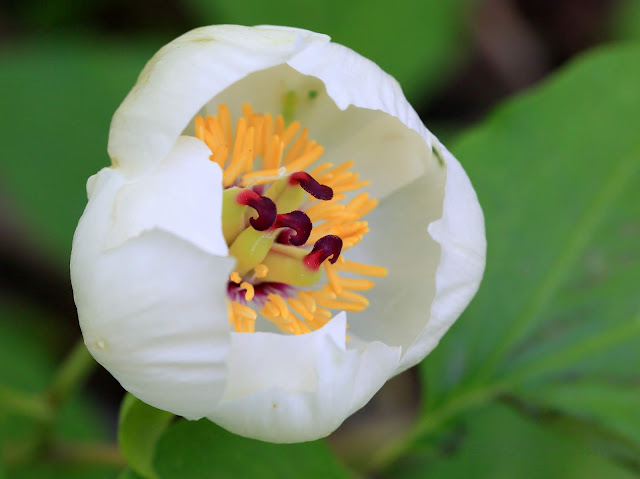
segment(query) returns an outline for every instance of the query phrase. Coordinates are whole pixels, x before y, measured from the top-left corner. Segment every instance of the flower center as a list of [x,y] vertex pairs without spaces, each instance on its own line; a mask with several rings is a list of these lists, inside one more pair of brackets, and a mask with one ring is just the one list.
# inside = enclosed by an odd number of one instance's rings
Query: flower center
[[345,253],[359,242],[369,230],[367,222],[360,219],[377,206],[377,201],[364,192],[353,193],[370,182],[358,180],[358,174],[350,171],[354,162],[348,161],[336,166],[324,162],[307,172],[322,155],[324,148],[308,138],[308,129],[295,122],[286,125],[282,115],[258,114],[246,103],[234,131],[227,106],[221,103],[216,116],[195,117],[195,135],[207,144],[212,153],[210,159],[222,167],[224,185],[222,216],[223,233],[231,254],[236,258],[236,270],[230,275],[227,291],[230,324],[237,332],[253,332],[258,318],[270,321],[285,333],[302,334],[318,329],[328,322],[334,314],[331,310],[362,311],[369,305],[368,299],[356,292],[370,290],[375,284],[370,280],[353,276],[381,277],[388,273],[385,268],[345,260]]

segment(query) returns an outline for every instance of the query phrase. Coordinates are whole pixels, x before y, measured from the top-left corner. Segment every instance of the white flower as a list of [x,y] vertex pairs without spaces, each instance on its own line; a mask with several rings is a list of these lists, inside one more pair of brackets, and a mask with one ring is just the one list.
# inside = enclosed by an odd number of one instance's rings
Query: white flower
[[[153,57],[114,116],[108,141],[112,164],[88,180],[89,201],[74,237],[71,268],[75,299],[85,342],[94,357],[118,379],[123,387],[147,403],[191,419],[206,417],[237,434],[274,442],[309,441],[329,434],[372,397],[387,379],[424,359],[468,304],[479,286],[485,263],[484,219],[474,191],[459,163],[424,126],[406,100],[397,82],[373,63],[322,35],[294,28],[217,26],[196,29],[172,41]],[[256,192],[280,185],[297,200],[270,194],[280,215],[291,205],[312,217],[314,228],[305,248],[273,242],[277,233],[287,232],[286,223],[305,229],[289,217],[261,232],[247,223],[252,202],[233,196],[262,181]],[[298,274],[286,268],[300,268],[315,240],[334,233],[344,242],[339,260],[332,266],[339,250],[333,238],[314,258],[324,266]],[[314,184],[308,183],[309,195],[287,175],[305,168],[317,181],[331,187],[337,197],[330,201],[313,198]],[[292,119],[302,125],[291,143],[284,145],[285,158],[304,126],[317,144],[299,140],[307,149],[279,162],[277,148],[298,124],[285,131]],[[253,205],[267,216],[275,211],[256,193]],[[298,286],[269,288],[263,282],[275,278]],[[251,256],[258,241],[266,241],[265,255]],[[246,126],[234,125],[244,106]],[[241,230],[251,247],[239,246]],[[234,127],[225,126],[227,107]],[[277,114],[283,113],[285,126],[276,124]],[[280,250],[294,252],[284,260]],[[273,114],[270,128],[266,113]]]

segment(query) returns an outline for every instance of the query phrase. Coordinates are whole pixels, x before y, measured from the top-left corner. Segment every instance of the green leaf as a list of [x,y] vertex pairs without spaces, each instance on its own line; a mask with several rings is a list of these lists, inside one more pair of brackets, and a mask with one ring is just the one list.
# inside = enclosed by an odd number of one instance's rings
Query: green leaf
[[169,412],[157,409],[141,401],[131,394],[127,394],[123,401],[120,412],[118,438],[120,449],[128,463],[135,472],[148,479],[153,479],[157,477],[153,467],[153,460],[156,444],[174,416]]
[[161,479],[233,479],[237,478],[282,479],[291,478],[320,479],[343,479],[350,476],[337,462],[324,442],[318,441],[299,444],[278,445],[244,438],[232,434],[205,419],[197,422],[182,420],[170,427],[158,444],[156,455],[156,469]]
[[[54,375],[57,363],[52,353],[48,351],[50,326],[57,323],[52,317],[48,322],[45,313],[22,304],[3,300],[0,304],[0,371],[0,389],[10,390],[37,402],[43,399],[38,395],[44,391]],[[13,410],[0,403],[0,457],[7,457],[7,475],[13,479],[41,478],[90,479],[113,478],[114,466],[72,466],[41,458],[37,454],[31,458],[42,430],[42,418],[33,417],[24,410]],[[70,440],[77,442],[93,442],[105,440],[108,435],[106,426],[91,401],[81,395],[77,395],[64,404],[58,415],[53,419],[51,440],[55,441]]]
[[[638,237],[640,233],[640,139],[636,121],[640,106],[640,46],[630,45],[602,49],[584,56],[535,89],[497,109],[483,124],[462,136],[451,148],[469,173],[485,212],[488,242],[487,271],[477,299],[421,367],[426,385],[429,408],[422,431],[430,432],[449,419],[502,394],[537,390],[543,392],[558,378],[578,376],[587,379],[606,376],[615,384],[629,384],[639,380],[640,298],[636,290],[640,280]],[[566,401],[553,405],[572,415],[579,414],[582,389],[570,390],[579,383],[567,384]],[[609,383],[600,382],[603,396],[615,395]],[[606,416],[600,424],[614,429],[614,417]],[[640,402],[637,387],[626,391]]]
[[589,439],[598,450],[605,450],[617,459],[640,472],[640,410],[638,406],[640,395],[640,382],[618,383],[609,378],[598,378],[580,379],[572,378],[564,381],[546,384],[544,388],[527,388],[517,391],[518,396],[514,398],[518,406],[526,412],[533,413],[538,421],[545,420],[550,424],[566,431],[579,434],[582,438]]
[[4,92],[0,120],[0,172],[5,190],[20,213],[26,216],[30,233],[46,251],[66,260],[69,256],[73,232],[86,203],[85,183],[89,176],[110,165],[106,149],[110,120],[115,110],[131,88],[146,61],[164,40],[157,41],[151,46],[134,41],[125,44],[106,40],[79,37],[75,38],[43,38],[12,46],[11,50],[0,50],[0,90]]
[[621,467],[608,461],[602,452],[593,452],[581,439],[569,440],[549,429],[525,418],[503,405],[493,405],[479,410],[467,421],[465,426],[456,430],[447,444],[435,454],[426,454],[417,448],[386,474],[386,478],[419,479],[424,478],[453,479],[466,478],[517,479],[632,479],[635,475]]
[[258,0],[237,0],[230,2],[212,2],[208,0],[190,0],[198,10],[203,23],[237,23],[245,25],[271,24],[299,27],[330,35],[333,41],[343,44],[374,61],[399,81],[410,100],[422,99],[440,85],[456,64],[466,43],[465,24],[473,2],[468,0],[422,0],[418,2],[410,0],[396,0],[391,9],[389,4],[380,0],[358,0],[346,2],[339,0],[326,0],[322,2],[303,2],[292,0],[282,0],[275,4]]
[[626,40],[640,40],[640,3],[636,0],[620,0],[614,7],[613,21],[612,24],[613,36],[619,39]]
[[119,475],[117,479],[144,479],[143,477],[139,475],[134,471],[130,469],[126,469]]

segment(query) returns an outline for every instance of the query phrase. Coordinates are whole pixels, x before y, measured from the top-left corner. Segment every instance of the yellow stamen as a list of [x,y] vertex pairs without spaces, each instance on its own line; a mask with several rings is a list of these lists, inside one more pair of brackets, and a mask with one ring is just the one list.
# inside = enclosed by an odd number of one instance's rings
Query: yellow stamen
[[371,289],[375,286],[375,283],[369,280],[362,279],[346,278],[341,278],[340,276],[339,280],[342,287],[346,289],[357,291],[363,291]]
[[245,290],[246,291],[245,295],[245,299],[246,301],[250,301],[254,298],[255,292],[254,286],[250,283],[249,283],[245,281],[240,284],[240,288]]
[[300,171],[305,169],[312,164],[321,156],[323,152],[323,148],[319,145],[315,145],[309,152],[305,153],[296,160],[286,165],[287,171],[292,172]]
[[338,187],[333,188],[334,193],[341,193],[358,189],[369,185],[371,181],[367,180],[366,181],[362,181],[355,183],[349,183],[342,185],[336,186]]
[[334,293],[338,294],[342,292],[343,288],[339,278],[335,269],[334,269],[332,264],[327,261],[325,261],[323,265],[330,286]]
[[314,314],[306,308],[304,304],[300,299],[294,298],[289,298],[287,301],[290,307],[296,312],[302,316],[305,320],[309,321],[313,321],[314,317]]
[[347,161],[336,167],[322,176],[318,178],[318,181],[322,182],[322,183],[330,181],[338,175],[353,167],[354,163],[351,159],[350,161]]
[[334,266],[339,270],[359,274],[366,276],[377,277],[382,277],[387,275],[387,271],[386,268],[354,262],[342,259],[341,256]]
[[290,148],[286,155],[284,159],[284,164],[288,165],[301,155],[307,143],[308,129],[304,128],[302,132],[298,138],[293,144]]
[[337,292],[337,296],[341,299],[365,306],[365,307],[369,305],[369,301],[363,296],[359,294],[347,291],[341,290],[343,291]]
[[368,279],[340,277],[341,273],[371,277],[386,276],[386,268],[344,260],[344,252],[360,242],[370,229],[362,218],[377,206],[377,201],[364,192],[357,194],[345,204],[345,193],[358,190],[370,183],[360,179],[357,173],[351,170],[354,166],[354,161],[344,161],[336,166],[326,162],[313,167],[325,150],[309,137],[309,130],[290,118],[284,119],[282,115],[273,116],[269,113],[256,113],[248,103],[242,106],[241,116],[233,127],[229,110],[225,104],[219,104],[216,115],[194,118],[195,135],[211,149],[210,159],[222,168],[224,186],[252,187],[256,185],[268,185],[296,171],[310,170],[310,175],[320,183],[333,189],[333,199],[324,202],[307,194],[301,208],[312,220],[313,228],[305,247],[309,249],[317,240],[326,235],[337,235],[343,240],[342,253],[336,263],[323,262],[323,270],[326,277],[326,286],[298,292],[295,297],[286,297],[273,293],[259,299],[263,306],[259,311],[255,310],[257,292],[256,287],[260,280],[267,277],[269,267],[260,263],[244,278],[235,270],[228,279],[243,290],[245,304],[229,300],[229,322],[237,332],[255,332],[255,323],[259,315],[275,324],[281,331],[292,334],[303,334],[322,327],[340,310],[355,312],[364,310],[369,304],[367,298],[354,291],[366,291],[374,287],[374,283]]
[[229,321],[234,327],[237,332],[255,332],[255,322],[257,318],[257,313],[252,309],[245,305],[243,305],[237,302],[229,302]]
[[254,267],[254,270],[257,278],[263,278],[267,275],[268,271],[269,270],[267,266],[263,264],[258,264],[258,265]]

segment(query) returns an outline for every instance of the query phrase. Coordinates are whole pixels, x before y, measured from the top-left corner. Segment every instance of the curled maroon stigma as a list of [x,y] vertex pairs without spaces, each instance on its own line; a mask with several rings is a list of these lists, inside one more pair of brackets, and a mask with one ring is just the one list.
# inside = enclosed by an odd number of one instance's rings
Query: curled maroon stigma
[[326,185],[322,185],[306,172],[301,171],[293,173],[289,176],[289,183],[292,185],[299,184],[304,190],[315,198],[321,200],[331,200],[333,197],[333,192],[332,188]]
[[336,235],[326,235],[316,241],[311,252],[303,258],[303,262],[306,267],[314,271],[317,271],[322,263],[329,258],[330,263],[335,263],[340,255],[343,244],[342,239]]
[[279,234],[276,240],[277,243],[282,244],[288,245],[292,243],[290,243],[290,238],[293,234],[294,231],[290,229],[286,229],[279,233]]
[[257,193],[251,190],[243,190],[237,197],[237,202],[242,205],[248,206],[256,210],[258,217],[249,219],[251,226],[258,231],[263,231],[268,229],[276,223],[277,213],[277,209],[275,203],[268,197],[258,195]]
[[312,223],[309,217],[304,212],[296,210],[286,214],[278,214],[272,228],[291,228],[297,233],[294,235],[289,234],[286,239],[291,245],[298,246],[305,244],[309,237],[312,229]]

